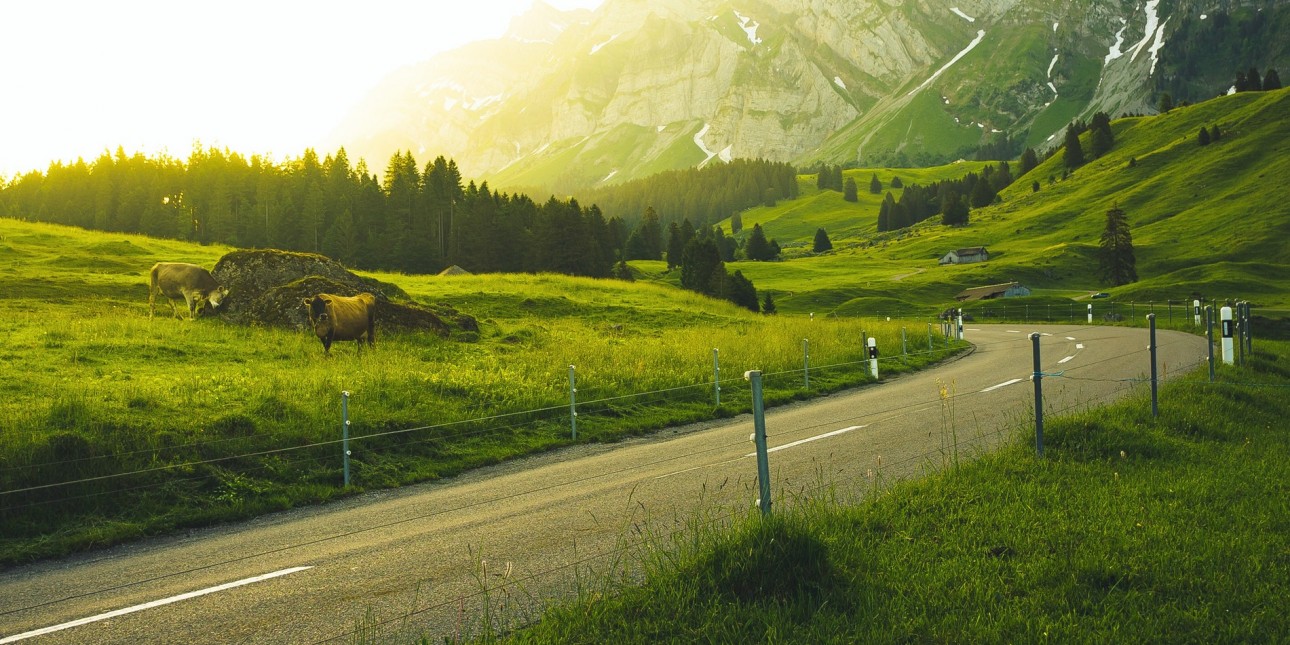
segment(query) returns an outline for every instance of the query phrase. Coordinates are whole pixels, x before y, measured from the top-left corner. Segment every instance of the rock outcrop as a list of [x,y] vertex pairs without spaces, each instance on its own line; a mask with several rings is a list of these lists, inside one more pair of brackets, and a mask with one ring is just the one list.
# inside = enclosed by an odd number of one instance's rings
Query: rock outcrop
[[443,304],[429,307],[415,303],[399,286],[355,275],[337,262],[321,255],[270,250],[242,250],[228,253],[217,262],[212,274],[219,283],[229,288],[229,294],[224,300],[217,315],[232,323],[303,329],[307,327],[308,317],[303,301],[321,292],[349,296],[364,292],[372,293],[377,298],[377,326],[384,328],[419,329],[428,330],[445,337],[456,331],[478,332],[478,325],[474,318]]

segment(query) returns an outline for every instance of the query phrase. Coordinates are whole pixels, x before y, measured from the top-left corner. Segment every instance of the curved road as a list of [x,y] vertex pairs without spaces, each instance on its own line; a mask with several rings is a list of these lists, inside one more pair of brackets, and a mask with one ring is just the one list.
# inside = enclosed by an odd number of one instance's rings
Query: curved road
[[[632,561],[632,543],[659,541],[695,518],[727,515],[753,505],[757,492],[751,416],[743,416],[607,446],[586,446],[477,471],[448,481],[359,496],[330,504],[11,570],[0,575],[0,642],[51,643],[305,643],[343,639],[357,628],[385,637],[426,632],[433,638],[477,631],[485,598],[493,613],[521,621],[539,600],[568,593],[581,574]],[[1068,325],[983,325],[965,330],[975,350],[940,367],[806,403],[768,410],[767,421],[775,505],[832,484],[841,496],[858,496],[883,481],[917,475],[952,458],[986,450],[1033,425],[1032,345],[1028,333],[1041,332],[1041,355],[1044,378],[1045,415],[1097,404],[1125,394],[1150,371],[1147,330]],[[1162,330],[1158,335],[1160,374],[1167,379],[1205,362],[1204,338]]]

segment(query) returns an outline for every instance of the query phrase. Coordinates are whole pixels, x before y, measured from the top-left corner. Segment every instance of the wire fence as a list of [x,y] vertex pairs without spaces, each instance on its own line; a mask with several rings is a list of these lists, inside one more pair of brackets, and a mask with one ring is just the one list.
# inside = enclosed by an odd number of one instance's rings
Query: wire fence
[[[197,459],[118,473],[107,473],[0,491],[0,502],[6,512],[120,495],[124,491],[138,493],[165,486],[199,485],[210,477],[197,469],[202,466],[243,466],[242,474],[279,467],[338,461],[342,439],[338,438],[279,447],[262,446],[225,456]],[[602,478],[644,470],[677,459],[710,456],[714,461],[725,460],[732,447],[747,447],[746,439],[710,444],[698,452],[681,455],[660,454],[650,460],[624,465],[613,471],[585,473],[570,479],[545,482],[535,489],[507,491],[383,523],[227,559],[148,580],[133,581],[110,588],[83,591],[0,611],[2,616],[223,565],[411,523]],[[458,611],[467,603],[478,603],[491,595],[516,593],[543,580],[565,579],[596,563],[620,563],[649,541],[670,540],[679,532],[722,526],[747,512],[733,508],[704,518],[702,523],[623,540],[614,547],[491,585],[485,580],[474,593],[432,600],[397,616],[371,620],[360,629],[385,629],[440,611]],[[569,405],[562,405],[442,423],[375,431],[348,439],[359,450],[387,449],[397,453],[440,443],[446,431],[458,438],[506,438],[527,430],[550,431],[571,422]],[[1018,425],[1000,426],[983,433],[957,438],[929,450],[878,466],[862,463],[825,481],[776,493],[788,503],[827,494],[837,489],[873,490],[882,485],[882,473],[914,464],[943,461],[966,451],[994,445],[1018,431]],[[637,407],[686,404],[710,406],[719,395],[723,401],[747,401],[753,393],[741,375],[645,392],[577,401],[576,415],[585,421],[595,418],[612,422]],[[806,359],[802,369],[763,374],[768,381],[808,382],[810,373],[826,374],[866,372],[871,360],[883,366],[881,370],[915,358],[940,358],[963,347],[948,337],[953,331],[943,327],[932,341],[933,349],[910,351],[908,342],[873,359],[811,365]],[[785,443],[811,436],[826,428],[890,418],[947,401],[944,395],[927,395],[791,428],[776,428],[777,441]],[[1143,358],[1150,349],[1146,348],[1074,366],[1043,377],[1114,384],[1113,397],[1149,382],[1141,374],[1110,378],[1084,375],[1104,363]],[[1285,384],[1212,379],[1208,382],[1187,381],[1187,387],[1234,388],[1285,388]],[[241,441],[253,445],[266,437],[254,436],[198,442],[172,447],[176,452],[196,452]],[[93,456],[14,467],[37,472],[65,470],[101,459]],[[1071,401],[1046,413],[1057,416],[1091,406],[1089,401]],[[966,401],[987,395],[986,391],[951,392],[948,401]],[[105,488],[101,485],[108,480],[127,481],[141,476],[145,481]],[[1016,343],[1015,338],[991,343],[976,343],[977,349]],[[359,627],[320,642],[352,639]],[[266,457],[280,458],[278,463],[244,463]],[[166,473],[165,481],[151,481],[147,475]],[[544,599],[534,596],[528,600],[539,605]]]

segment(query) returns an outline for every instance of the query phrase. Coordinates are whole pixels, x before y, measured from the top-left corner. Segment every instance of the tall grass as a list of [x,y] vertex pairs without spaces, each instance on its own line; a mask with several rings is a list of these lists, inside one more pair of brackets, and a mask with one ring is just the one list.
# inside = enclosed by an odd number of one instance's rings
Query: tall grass
[[[70,229],[0,221],[0,235],[26,259],[0,263],[0,270],[19,275],[0,326],[6,336],[0,382],[0,562],[7,563],[185,526],[243,517],[360,490],[427,480],[572,442],[568,367],[576,369],[578,441],[611,441],[679,423],[737,414],[751,405],[742,373],[755,368],[766,372],[769,401],[782,402],[868,382],[860,332],[876,335],[887,356],[900,354],[897,323],[751,314],[732,306],[668,287],[552,276],[471,276],[448,279],[383,275],[425,302],[445,301],[482,318],[481,333],[470,343],[430,335],[379,329],[374,350],[342,342],[326,356],[316,338],[304,331],[235,326],[207,317],[192,322],[147,314],[145,274],[169,247],[142,237],[125,240],[145,252],[130,267],[116,266],[108,284],[83,280],[97,261],[114,259],[120,243],[105,248],[102,237]],[[39,277],[28,259],[54,257],[62,267],[46,283],[68,295],[48,300],[22,286],[21,279]],[[352,489],[343,488],[340,393],[350,392]],[[962,349],[944,346],[891,361],[886,373],[915,368]],[[805,388],[803,339],[811,341],[811,388]],[[719,349],[721,407],[715,401],[713,349]]]

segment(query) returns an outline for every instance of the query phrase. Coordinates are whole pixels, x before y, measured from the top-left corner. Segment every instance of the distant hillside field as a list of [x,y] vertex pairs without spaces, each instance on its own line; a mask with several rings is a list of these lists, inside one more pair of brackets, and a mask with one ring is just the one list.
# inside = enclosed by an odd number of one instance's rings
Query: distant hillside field
[[[1090,161],[1065,178],[1061,150],[1003,191],[997,204],[972,211],[967,227],[945,227],[935,218],[900,232],[876,234],[879,196],[868,194],[868,183],[875,171],[887,191],[893,175],[906,184],[958,177],[980,170],[982,163],[962,163],[930,169],[858,169],[845,172],[859,184],[859,203],[844,202],[840,192],[815,189],[814,175],[800,177],[801,198],[741,213],[745,232],[757,223],[783,246],[792,261],[732,263],[761,289],[773,291],[780,311],[854,314],[953,304],[953,296],[966,288],[1017,280],[1038,294],[1081,297],[1103,290],[1121,302],[1189,301],[1194,297],[1247,299],[1262,307],[1290,307],[1290,191],[1282,179],[1290,175],[1290,89],[1225,96],[1158,116],[1114,120],[1115,146],[1106,156]],[[1140,281],[1113,289],[1097,280],[1097,252],[1107,210],[1117,205],[1126,212],[1131,228]],[[992,259],[978,264],[939,266],[937,260],[952,249],[985,245]],[[818,255],[809,253],[816,228],[827,230],[835,250]],[[1219,127],[1222,138],[1204,147],[1198,143],[1199,129]],[[1089,133],[1081,139],[1085,150],[1090,149]]]

